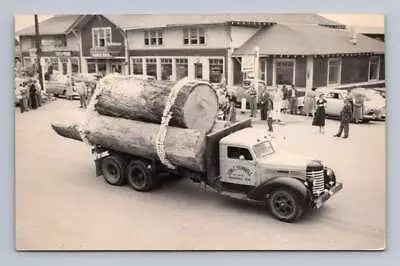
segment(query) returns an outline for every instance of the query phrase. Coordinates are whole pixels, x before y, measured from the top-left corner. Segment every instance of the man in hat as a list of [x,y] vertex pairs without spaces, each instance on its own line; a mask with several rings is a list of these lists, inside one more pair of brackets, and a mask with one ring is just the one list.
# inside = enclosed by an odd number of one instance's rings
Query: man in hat
[[251,85],[248,92],[250,97],[249,99],[250,111],[250,117],[251,117],[255,118],[257,115],[257,92],[254,86],[255,85]]
[[344,99],[345,103],[341,111],[340,116],[340,125],[338,133],[335,135],[333,136],[335,137],[339,137],[341,136],[343,131],[344,131],[344,135],[343,138],[348,138],[349,134],[349,125],[351,121],[353,116],[352,112],[351,103],[350,104],[351,98],[348,97]]

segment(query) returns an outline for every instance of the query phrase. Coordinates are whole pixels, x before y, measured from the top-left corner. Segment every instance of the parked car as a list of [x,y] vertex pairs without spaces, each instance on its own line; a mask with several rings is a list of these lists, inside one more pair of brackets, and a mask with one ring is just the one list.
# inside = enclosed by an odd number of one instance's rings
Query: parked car
[[[248,104],[250,100],[250,96],[248,92],[251,86],[255,87],[255,80],[253,79],[246,79],[241,82],[241,84],[234,86],[228,89],[228,93],[235,95],[237,100],[237,103],[240,104],[243,98],[245,98],[247,103]],[[260,94],[266,86],[265,82],[261,80],[258,83],[258,94]]]
[[342,109],[344,105],[344,98],[349,97],[354,98],[354,93],[359,92],[365,97],[364,103],[363,120],[365,122],[372,120],[382,119],[386,116],[385,107],[385,100],[379,94],[372,92],[371,95],[371,90],[363,89],[353,89],[352,93],[348,94],[347,90],[333,89],[320,89],[316,92],[323,93],[327,102],[326,107],[326,112],[327,116],[335,117],[339,117]]
[[79,99],[79,96],[75,89],[71,84],[70,82],[50,81],[45,81],[45,88],[47,93],[52,94],[56,97],[63,97],[69,100],[78,99]]

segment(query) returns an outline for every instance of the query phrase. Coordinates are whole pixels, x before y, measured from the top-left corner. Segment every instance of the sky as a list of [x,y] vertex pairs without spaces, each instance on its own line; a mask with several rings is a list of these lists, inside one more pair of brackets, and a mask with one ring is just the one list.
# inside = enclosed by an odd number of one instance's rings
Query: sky
[[[327,18],[338,22],[346,25],[360,27],[379,27],[384,28],[384,15],[375,13],[371,14],[365,13],[321,13],[321,15]],[[34,24],[34,14],[30,15],[15,15],[15,30],[17,31]],[[39,21],[42,21],[51,17],[51,15],[39,15]]]

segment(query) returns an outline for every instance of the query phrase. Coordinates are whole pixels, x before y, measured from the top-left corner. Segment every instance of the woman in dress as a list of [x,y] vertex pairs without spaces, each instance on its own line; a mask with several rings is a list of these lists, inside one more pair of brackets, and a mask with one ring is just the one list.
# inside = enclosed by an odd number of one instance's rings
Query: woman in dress
[[274,112],[273,119],[279,123],[283,122],[282,121],[281,112],[283,108],[283,93],[281,88],[275,88],[275,93],[273,101],[274,109],[273,114]]
[[316,102],[316,110],[313,121],[312,125],[314,126],[318,126],[319,128],[319,132],[323,134],[324,134],[325,120],[325,109],[326,101],[324,98],[323,94],[321,94],[320,93],[319,98]]
[[303,109],[306,116],[306,117],[312,116],[314,116],[316,100],[316,88],[312,88],[311,91],[308,91],[305,96],[304,101],[304,109]]

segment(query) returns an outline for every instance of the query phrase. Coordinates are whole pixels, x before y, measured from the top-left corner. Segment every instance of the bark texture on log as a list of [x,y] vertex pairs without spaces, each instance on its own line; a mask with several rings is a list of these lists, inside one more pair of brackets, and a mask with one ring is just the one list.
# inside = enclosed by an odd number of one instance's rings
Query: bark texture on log
[[[130,79],[132,80],[117,80],[104,86],[95,106],[96,111],[103,115],[118,117],[135,120],[160,124],[163,113],[170,93],[172,88],[176,83],[167,81],[160,81],[138,80]],[[218,110],[218,99],[215,90],[210,86],[206,84],[201,84],[189,83],[180,90],[174,103],[171,109],[172,115],[169,125],[176,127],[196,129],[197,130],[206,133],[212,129]]]
[[[105,148],[111,149],[151,159],[155,156],[157,157],[156,146],[155,140],[160,126],[161,125],[106,116],[98,115],[92,118],[85,132],[87,138],[92,145],[99,145]],[[204,163],[205,135],[193,129],[185,129],[173,127],[168,127],[168,129],[164,145],[167,159],[175,166],[184,167],[199,172],[204,172]],[[79,123],[72,124],[58,123],[53,123],[52,128],[61,136],[77,140],[81,140],[79,132]]]

